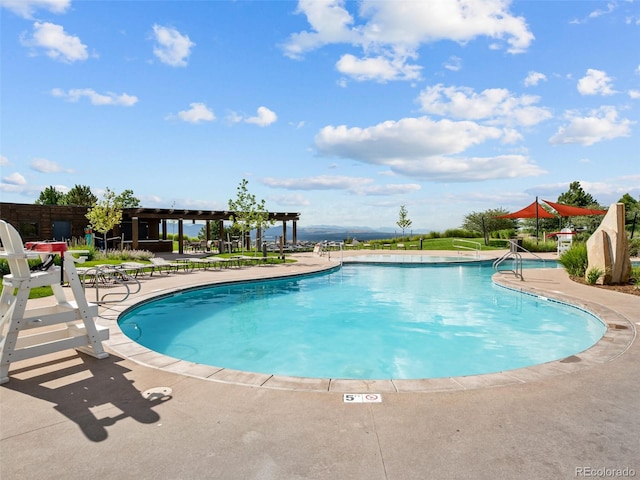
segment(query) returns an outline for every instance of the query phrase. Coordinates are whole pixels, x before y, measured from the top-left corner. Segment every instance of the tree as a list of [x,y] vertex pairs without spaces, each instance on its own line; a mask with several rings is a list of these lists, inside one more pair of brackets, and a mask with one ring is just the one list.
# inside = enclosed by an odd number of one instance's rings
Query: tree
[[408,213],[406,209],[405,205],[401,205],[399,213],[399,217],[397,222],[395,223],[399,226],[398,227],[402,229],[402,237],[404,237],[405,231],[406,228],[410,228],[412,224],[412,219],[411,221],[408,217]]
[[[586,208],[597,209],[602,208],[593,196],[585,192],[578,181],[570,182],[568,191],[561,194],[558,198],[558,203]],[[601,222],[602,218],[598,216],[576,216],[571,218],[570,224],[574,228],[579,228],[584,229],[589,232],[595,231]]]
[[496,218],[502,215],[506,215],[510,211],[501,208],[477,212],[471,212],[465,216],[461,228],[470,231],[482,232],[484,234],[488,234],[495,231],[502,230],[514,229],[516,225],[515,221],[512,219]]
[[274,223],[269,217],[269,213],[266,209],[264,200],[257,201],[254,195],[249,192],[247,187],[248,181],[244,178],[237,188],[237,194],[236,199],[229,199],[228,203],[231,214],[229,218],[235,225],[239,226],[242,233],[242,251],[244,251],[244,241],[245,233],[249,232],[254,229],[259,228],[264,231],[266,227]]
[[624,203],[625,207],[626,224],[628,225],[633,224],[635,218],[637,222],[637,218],[640,213],[640,201],[633,198],[629,193],[625,193],[618,201],[618,203]]
[[585,192],[578,181],[570,183],[568,191],[561,194],[558,198],[558,203],[586,208],[590,208],[595,205],[599,208],[598,202],[589,194]]
[[78,206],[92,206],[96,203],[98,199],[91,191],[90,186],[75,185],[64,197],[63,204],[67,205]]
[[40,194],[39,198],[35,202],[35,204],[42,205],[60,205],[65,195],[53,186],[50,186],[44,189]]
[[104,245],[105,251],[107,246],[107,233],[122,221],[122,210],[118,201],[116,194],[107,187],[101,200],[97,201],[87,212],[86,216],[94,230],[103,234],[104,238]]
[[140,206],[140,200],[134,196],[134,192],[130,189],[126,189],[120,194],[116,196],[116,200],[120,205],[121,208],[135,208]]

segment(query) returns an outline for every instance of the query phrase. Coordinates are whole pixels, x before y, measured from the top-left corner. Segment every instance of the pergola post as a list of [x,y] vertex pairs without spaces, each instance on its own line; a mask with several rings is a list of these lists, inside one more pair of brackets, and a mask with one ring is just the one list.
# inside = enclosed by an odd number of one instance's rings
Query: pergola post
[[284,244],[286,245],[287,237],[286,232],[287,234],[286,221],[287,220],[283,220],[282,223],[282,236]]
[[139,232],[139,228],[138,217],[132,217],[132,249],[137,250],[138,248]]

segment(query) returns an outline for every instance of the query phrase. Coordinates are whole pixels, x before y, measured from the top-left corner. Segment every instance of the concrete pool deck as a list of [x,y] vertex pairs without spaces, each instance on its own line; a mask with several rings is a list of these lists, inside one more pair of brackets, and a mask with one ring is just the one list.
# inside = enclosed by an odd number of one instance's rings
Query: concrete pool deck
[[[495,281],[550,298],[557,298],[595,312],[610,326],[599,350],[533,371],[442,380],[428,388],[376,382],[325,385],[297,379],[272,379],[256,384],[242,372],[223,372],[226,377],[203,379],[217,374],[206,367],[167,360],[131,345],[115,330],[107,346],[111,357],[100,361],[71,350],[12,365],[9,382],[0,387],[0,478],[101,478],[234,479],[317,479],[333,478],[376,479],[517,478],[564,479],[632,471],[640,477],[640,432],[640,349],[634,333],[640,321],[640,298],[572,283],[562,269],[525,271],[524,282],[502,274]],[[340,259],[301,254],[296,264],[146,276],[137,300],[177,289],[206,283],[309,272],[331,267]],[[345,403],[343,393],[380,393],[381,403]],[[112,327],[123,306],[102,307],[99,322]],[[451,256],[451,252],[428,252],[435,255]]]

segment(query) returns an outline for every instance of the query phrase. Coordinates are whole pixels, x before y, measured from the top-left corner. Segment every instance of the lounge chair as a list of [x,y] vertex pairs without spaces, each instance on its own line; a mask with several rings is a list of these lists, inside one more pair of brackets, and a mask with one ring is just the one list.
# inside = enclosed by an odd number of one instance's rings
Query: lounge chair
[[170,262],[163,258],[159,257],[153,257],[149,259],[151,260],[152,266],[151,274],[152,276],[154,271],[158,271],[160,273],[164,272],[164,273],[168,274],[172,271],[177,272],[180,268],[186,266],[183,264],[174,262]]

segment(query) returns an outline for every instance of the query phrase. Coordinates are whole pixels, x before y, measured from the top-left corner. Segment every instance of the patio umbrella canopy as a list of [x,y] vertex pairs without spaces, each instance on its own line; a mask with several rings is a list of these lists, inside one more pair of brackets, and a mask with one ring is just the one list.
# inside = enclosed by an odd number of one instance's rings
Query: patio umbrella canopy
[[605,210],[601,210],[578,207],[556,203],[545,200],[542,200],[557,212],[560,217],[580,216],[593,215],[604,215],[608,212]]
[[497,216],[496,218],[518,219],[523,218],[555,218],[557,217],[540,206],[536,198],[536,200],[526,207],[518,211],[511,213],[503,215]]

